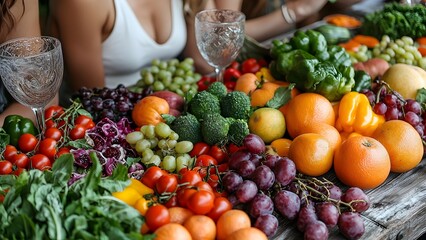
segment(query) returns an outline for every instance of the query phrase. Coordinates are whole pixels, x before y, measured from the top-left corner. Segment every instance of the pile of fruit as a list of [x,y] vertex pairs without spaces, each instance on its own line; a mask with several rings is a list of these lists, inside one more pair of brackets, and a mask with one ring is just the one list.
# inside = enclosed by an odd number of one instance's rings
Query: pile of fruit
[[[426,73],[420,44],[424,39],[398,35],[398,40],[385,36],[379,40],[372,36],[358,35],[344,42],[331,44],[327,39],[332,36],[314,30],[296,31],[293,38],[274,41],[268,57],[264,59],[251,58],[232,63],[226,70],[224,83],[195,72],[192,59],[162,61],[154,60],[151,67],[141,71],[141,78],[132,88],[119,85],[113,89],[81,89],[73,95],[71,107],[52,106],[45,110],[46,130],[40,134],[30,119],[15,115],[7,117],[0,133],[0,239],[29,238],[36,236],[54,239],[95,238],[104,237],[124,239],[272,239],[277,235],[281,220],[294,225],[305,239],[328,239],[330,232],[337,232],[347,239],[360,239],[366,231],[362,215],[373,204],[364,190],[377,188],[386,181],[390,173],[404,173],[416,168],[423,158],[426,138]],[[331,181],[326,177],[335,175],[338,179]]]

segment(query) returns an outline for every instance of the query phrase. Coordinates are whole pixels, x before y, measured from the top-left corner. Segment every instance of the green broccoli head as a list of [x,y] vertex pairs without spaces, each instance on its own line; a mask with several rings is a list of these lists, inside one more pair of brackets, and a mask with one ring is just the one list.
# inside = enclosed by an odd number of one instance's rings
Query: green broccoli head
[[244,92],[238,91],[234,91],[227,93],[220,101],[221,113],[223,117],[231,117],[237,119],[248,119],[250,112],[251,108],[250,99]]
[[227,140],[228,133],[229,129],[229,123],[227,119],[223,117],[218,113],[215,113],[211,114],[207,114],[201,122],[201,130],[204,142],[210,145],[225,143]]
[[187,115],[182,115],[176,118],[170,125],[171,129],[176,132],[179,136],[179,141],[190,141],[194,144],[198,142],[202,141],[201,129],[201,125],[200,123],[195,116],[189,113],[185,114]]
[[230,125],[228,133],[228,140],[233,143],[237,145],[237,146],[241,146],[243,142],[243,140],[250,132],[249,133],[249,128],[247,123],[246,120],[238,119],[237,119]]
[[216,96],[212,94],[207,91],[201,91],[196,94],[189,103],[189,112],[194,115],[197,119],[203,119],[204,114],[213,113],[220,113],[220,104],[219,100]]
[[207,89],[207,91],[214,95],[220,99],[228,93],[226,86],[221,82],[213,82]]

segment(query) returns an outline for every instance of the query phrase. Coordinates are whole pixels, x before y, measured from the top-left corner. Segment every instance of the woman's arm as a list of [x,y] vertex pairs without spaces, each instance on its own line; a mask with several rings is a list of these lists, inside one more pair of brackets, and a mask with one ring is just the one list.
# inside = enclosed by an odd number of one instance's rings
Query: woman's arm
[[102,62],[102,40],[103,27],[108,17],[107,2],[113,1],[97,0],[56,0],[51,2],[51,28],[52,34],[60,39],[62,46],[66,71],[66,79],[69,83],[73,91],[75,91],[84,86],[90,88],[105,86],[103,63]]

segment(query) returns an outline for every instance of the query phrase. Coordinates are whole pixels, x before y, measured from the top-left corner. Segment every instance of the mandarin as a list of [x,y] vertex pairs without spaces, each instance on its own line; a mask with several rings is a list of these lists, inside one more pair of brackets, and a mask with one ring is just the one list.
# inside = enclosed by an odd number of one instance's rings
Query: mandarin
[[156,235],[155,240],[192,240],[192,236],[186,228],[180,224],[176,223],[168,223],[158,228],[154,233]]
[[257,228],[253,227],[248,227],[250,228],[244,228],[236,231],[231,234],[227,237],[226,236],[225,240],[266,240],[268,239],[266,235],[262,231]]
[[204,215],[195,215],[191,216],[185,221],[183,225],[189,232],[194,240],[214,240],[216,237],[216,225],[214,221],[209,217]]
[[246,212],[236,209],[232,209],[222,214],[219,218],[216,224],[217,234],[217,239],[219,240],[223,240],[225,239],[234,232],[240,229],[247,228],[251,227],[251,224],[250,219]]

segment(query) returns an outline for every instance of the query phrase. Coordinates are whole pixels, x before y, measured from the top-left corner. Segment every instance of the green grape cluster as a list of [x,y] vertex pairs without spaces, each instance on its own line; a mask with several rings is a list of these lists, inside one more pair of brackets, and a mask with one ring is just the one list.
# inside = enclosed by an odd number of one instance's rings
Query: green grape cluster
[[140,74],[141,78],[132,89],[137,91],[139,88],[142,89],[148,87],[152,87],[153,91],[169,90],[178,94],[182,96],[187,92],[192,91],[190,92],[197,93],[198,88],[196,83],[202,78],[201,74],[194,72],[194,60],[191,58],[187,58],[181,61],[177,59],[163,60],[155,59],[151,62],[151,66],[147,68],[142,69]]
[[372,57],[372,53],[370,49],[365,45],[361,45],[357,51],[355,52],[351,52],[353,51],[348,52],[351,58],[352,63],[363,62],[364,62],[371,58]]
[[139,131],[132,132],[126,135],[126,140],[136,151],[141,157],[141,161],[145,166],[152,165],[160,166],[162,168],[170,172],[177,172],[186,167],[193,165],[194,159],[190,157],[189,153],[193,148],[192,142],[188,141],[178,141],[179,135],[175,132],[165,123],[160,123],[156,125],[145,125],[141,127]]
[[422,67],[420,68],[426,69],[426,58],[422,57],[421,53],[419,52],[415,42],[411,37],[405,36],[399,39],[393,40],[388,36],[384,35],[378,45],[372,49],[372,53],[373,57],[377,57],[381,58],[385,60],[391,64],[402,63]]

